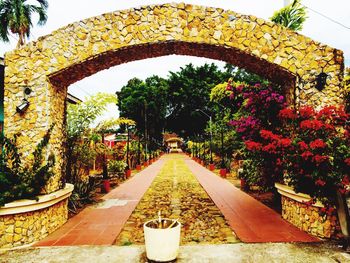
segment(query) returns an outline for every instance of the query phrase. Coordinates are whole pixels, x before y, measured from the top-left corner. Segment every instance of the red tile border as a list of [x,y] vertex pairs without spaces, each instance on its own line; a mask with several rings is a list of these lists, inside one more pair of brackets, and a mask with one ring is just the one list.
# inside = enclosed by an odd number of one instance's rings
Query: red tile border
[[265,242],[319,242],[320,240],[295,227],[288,222],[282,219],[280,215],[271,209],[247,194],[241,191],[226,180],[219,177],[202,166],[187,158],[186,162],[189,167],[208,194],[221,211],[231,227],[241,241],[250,243]]

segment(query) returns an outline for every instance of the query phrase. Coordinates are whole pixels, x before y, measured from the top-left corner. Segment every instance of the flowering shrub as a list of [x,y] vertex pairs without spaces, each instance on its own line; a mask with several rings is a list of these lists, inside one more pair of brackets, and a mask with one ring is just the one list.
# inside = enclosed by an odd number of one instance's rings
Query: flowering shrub
[[309,106],[305,106],[298,109],[287,108],[284,97],[271,87],[266,87],[258,84],[254,86],[242,85],[234,85],[229,82],[227,88],[231,92],[230,97],[237,110],[236,118],[230,122],[245,145],[246,170],[243,174],[244,179],[265,188],[271,188],[275,182],[286,182],[298,192],[308,193],[315,201],[317,199],[330,206],[335,204],[335,194],[337,190],[343,193],[349,191],[350,171],[350,130],[348,122],[350,115],[341,107],[327,106],[319,110]]
[[338,190],[343,193],[348,191],[349,182],[350,160],[350,132],[349,127],[346,122],[349,118],[349,114],[346,113],[343,108],[328,106],[316,112],[312,107],[307,106],[299,109],[299,111],[287,108],[280,110],[278,117],[282,125],[275,131],[260,129],[260,136],[254,140],[245,140],[246,149],[251,153],[249,157],[263,159],[275,159],[275,171],[278,174],[271,174],[270,181],[280,181],[283,177],[288,184],[294,188],[296,192],[301,192],[309,194],[314,200],[318,199],[327,205],[331,205],[335,203],[335,191]]
[[250,184],[257,184],[263,188],[267,189],[273,187],[273,182],[271,176],[275,177],[281,173],[276,164],[277,157],[275,151],[275,145],[267,145],[263,156],[262,149],[263,145],[261,141],[260,131],[265,130],[269,130],[273,131],[281,125],[278,115],[279,111],[286,106],[285,98],[279,92],[278,87],[265,86],[260,84],[256,84],[252,86],[243,84],[235,85],[229,81],[227,88],[231,92],[230,97],[233,104],[236,109],[235,119],[228,122],[235,130],[240,140],[244,141],[246,150],[244,155],[246,160],[244,167],[244,172],[240,174],[241,178],[246,180]]

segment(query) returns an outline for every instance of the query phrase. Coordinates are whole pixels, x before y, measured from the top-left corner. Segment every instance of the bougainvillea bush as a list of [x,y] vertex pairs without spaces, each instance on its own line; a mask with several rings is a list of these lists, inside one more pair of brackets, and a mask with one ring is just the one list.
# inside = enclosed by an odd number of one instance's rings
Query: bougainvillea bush
[[328,205],[335,205],[335,194],[337,190],[343,193],[349,192],[350,164],[350,140],[349,115],[343,107],[327,106],[317,110],[309,106],[305,106],[298,109],[287,108],[284,97],[270,87],[263,87],[257,84],[253,87],[245,86],[232,87],[228,84],[228,89],[232,91],[231,97],[233,103],[240,107],[238,111],[240,115],[230,123],[240,135],[245,145],[246,167],[250,169],[245,173],[246,179],[266,187],[271,187],[276,182],[283,182],[293,187],[296,192],[302,192],[308,194],[313,198],[312,202],[319,200]]
[[280,111],[279,116],[283,124],[279,138],[271,138],[270,143],[277,143],[283,141],[289,141],[279,149],[281,164],[285,172],[284,176],[288,183],[298,192],[306,193],[326,204],[335,204],[335,191],[338,190],[343,193],[348,192],[350,169],[350,130],[347,122],[350,116],[345,112],[343,107],[327,106],[317,111],[311,107],[305,106],[296,111],[288,108]]
[[243,165],[243,173],[240,173],[241,179],[243,179],[250,185],[258,185],[263,189],[267,190],[272,188],[276,179],[272,180],[271,179],[279,176],[281,172],[276,165],[277,157],[273,154],[266,154],[261,152],[251,151],[256,147],[256,143],[260,144],[259,140],[261,139],[260,130],[268,130],[275,131],[281,126],[281,122],[278,116],[279,111],[286,106],[286,101],[279,87],[275,87],[267,85],[257,84],[253,85],[237,84],[229,82],[227,88],[231,92],[230,97],[236,111],[235,117],[230,123],[237,133],[237,138],[245,143],[245,147],[244,156],[246,160]]

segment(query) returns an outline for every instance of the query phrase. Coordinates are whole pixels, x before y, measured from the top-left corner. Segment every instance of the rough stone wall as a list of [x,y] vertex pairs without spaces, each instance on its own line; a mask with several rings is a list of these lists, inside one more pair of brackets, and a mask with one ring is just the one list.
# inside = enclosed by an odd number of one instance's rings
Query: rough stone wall
[[[343,53],[339,51],[282,27],[253,16],[243,15],[227,10],[179,3],[148,6],[109,13],[77,22],[57,30],[35,42],[5,54],[5,133],[10,136],[19,132],[22,152],[28,155],[33,151],[35,142],[39,142],[51,124],[56,123],[51,140],[51,148],[55,153],[57,162],[55,169],[57,176],[46,189],[54,192],[59,186],[59,179],[64,172],[62,168],[65,162],[62,148],[65,135],[63,116],[64,110],[64,99],[68,85],[109,67],[130,61],[172,54],[201,56],[225,61],[247,69],[286,86],[290,102],[295,99],[296,104],[334,104],[342,102],[343,93],[341,85],[343,68]],[[22,101],[24,87],[31,87],[33,91],[29,98],[31,105],[23,115],[16,114],[16,107]],[[323,71],[329,75],[325,89],[321,93],[314,88],[316,76]],[[296,82],[298,89],[293,89]]]
[[67,199],[66,199],[50,207],[31,212],[22,213],[13,215],[0,216],[0,249],[5,248],[9,248],[29,244],[42,239],[63,225],[68,220],[68,214]]
[[319,207],[309,206],[305,204],[296,201],[282,195],[282,217],[300,229],[309,233],[315,236],[323,238],[333,238],[337,237],[340,231],[336,214],[330,215],[322,215]]

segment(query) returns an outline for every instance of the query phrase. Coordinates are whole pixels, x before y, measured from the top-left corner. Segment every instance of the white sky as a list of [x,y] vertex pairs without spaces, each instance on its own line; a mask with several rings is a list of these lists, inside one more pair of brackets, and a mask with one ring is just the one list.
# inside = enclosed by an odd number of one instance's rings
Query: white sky
[[[127,1],[97,0],[49,0],[48,19],[47,23],[42,27],[35,26],[32,30],[32,35],[31,40],[35,40],[39,37],[50,33],[54,30],[73,22],[104,13],[143,5],[173,2],[183,2],[208,6],[219,7],[232,10],[239,13],[253,15],[261,18],[268,19],[272,15],[274,11],[283,7],[284,0],[187,0],[180,1],[174,0],[163,1],[159,0],[131,0]],[[191,62],[196,65],[201,65],[212,60],[194,57],[174,56],[163,57],[138,61],[125,64],[114,67],[108,70],[102,71],[90,77],[84,79],[70,86],[69,91],[72,94],[82,99],[87,95],[94,94],[99,91],[104,92],[115,92],[125,85],[130,78],[135,77],[143,79],[155,74],[166,77],[169,71],[176,71],[182,66]],[[328,20],[308,9],[308,18],[301,33],[315,40],[339,49],[344,51],[347,66],[350,66],[350,30]],[[302,0],[303,4],[337,21],[350,28],[350,0]],[[17,40],[11,37],[11,44],[6,44],[0,43],[0,56],[3,56],[4,52],[11,50],[16,46]],[[117,111],[116,106],[109,109],[109,116]],[[224,64],[219,62],[219,66]],[[27,2],[34,2],[31,0]]]

